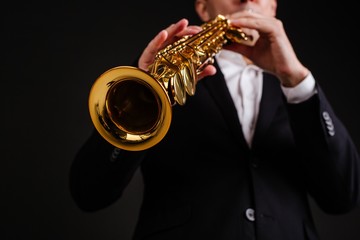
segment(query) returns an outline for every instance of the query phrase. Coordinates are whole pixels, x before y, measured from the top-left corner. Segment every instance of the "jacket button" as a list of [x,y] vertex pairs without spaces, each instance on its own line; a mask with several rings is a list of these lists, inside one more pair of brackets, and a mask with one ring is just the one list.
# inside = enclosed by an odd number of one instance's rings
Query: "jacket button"
[[253,168],[258,168],[259,166],[257,162],[255,161],[254,160],[251,164]]
[[120,153],[121,149],[117,148],[115,148],[112,153],[110,159],[111,162],[115,162],[117,159]]
[[329,113],[325,111],[322,113],[322,115],[325,121],[326,120],[330,120],[331,119]]
[[324,120],[326,125],[327,131],[328,129],[328,133],[330,136],[334,136],[335,135],[335,131],[333,123],[331,118],[328,112],[324,111],[322,114]]
[[257,157],[252,157],[250,161],[250,165],[254,168],[258,168],[259,166],[259,161]]
[[246,208],[245,215],[248,220],[253,222],[254,220],[255,222],[255,213],[254,209],[250,208],[248,208],[247,210]]

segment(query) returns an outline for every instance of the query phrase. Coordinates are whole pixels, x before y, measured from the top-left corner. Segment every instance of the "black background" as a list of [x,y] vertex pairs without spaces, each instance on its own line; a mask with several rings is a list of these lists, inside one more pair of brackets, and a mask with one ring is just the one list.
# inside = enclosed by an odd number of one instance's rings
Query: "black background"
[[[68,186],[68,171],[75,153],[90,133],[92,126],[89,116],[87,100],[91,85],[101,72],[118,65],[129,65],[157,32],[183,17],[188,18],[193,24],[200,23],[193,10],[193,1],[132,1],[125,4],[121,1],[88,1],[32,3],[28,1],[15,1],[2,10],[2,43],[1,100],[2,104],[1,113],[2,129],[1,133],[0,190],[0,238],[5,240],[46,239],[129,240],[135,224],[142,195],[142,179],[138,171],[128,187],[123,198],[110,207],[95,213],[83,213],[76,206],[70,196]],[[347,126],[356,144],[360,148],[359,106],[360,100],[358,66],[360,53],[357,32],[357,14],[354,7],[347,5],[336,5],[328,1],[311,1],[291,1],[279,0],[278,17],[283,21],[300,59],[312,72],[325,91],[335,110]],[[360,208],[348,214],[337,216],[330,216],[323,213],[312,203],[315,218],[320,234],[324,240],[360,240]]]

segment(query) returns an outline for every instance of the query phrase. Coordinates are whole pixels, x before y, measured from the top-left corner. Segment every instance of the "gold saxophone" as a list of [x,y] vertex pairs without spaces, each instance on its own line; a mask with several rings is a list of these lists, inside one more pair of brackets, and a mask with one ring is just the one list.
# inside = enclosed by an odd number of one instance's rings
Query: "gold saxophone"
[[89,110],[92,122],[102,137],[115,147],[131,151],[138,151],[148,149],[161,141],[170,127],[172,115],[172,107],[176,104],[185,105],[187,95],[191,96],[195,94],[197,77],[207,65],[213,64],[214,57],[228,41],[246,44],[252,42],[252,37],[244,33],[241,29],[230,26],[230,21],[221,15],[219,15],[214,19],[203,24],[200,32],[191,36],[185,36],[161,50],[157,53],[154,63],[150,66],[148,72],[132,66],[120,66],[112,68],[100,75],[91,88],[89,98]]

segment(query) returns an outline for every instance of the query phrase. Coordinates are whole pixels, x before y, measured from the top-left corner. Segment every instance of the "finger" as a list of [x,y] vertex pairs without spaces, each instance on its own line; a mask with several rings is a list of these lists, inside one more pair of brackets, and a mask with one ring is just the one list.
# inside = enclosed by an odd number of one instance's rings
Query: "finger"
[[174,36],[185,29],[188,25],[188,20],[186,19],[182,19],[180,20],[176,23],[175,24],[171,24],[170,26],[165,29],[168,33],[170,37],[172,37]]
[[198,81],[199,81],[205,77],[208,76],[214,75],[216,73],[216,69],[215,66],[211,65],[206,66],[198,75],[197,80]]
[[144,69],[142,70],[147,70],[150,64],[151,65],[152,64],[158,51],[170,43],[176,34],[183,31],[186,29],[188,22],[186,19],[182,19],[177,22],[178,23],[172,24],[164,30],[160,31],[155,37],[154,39],[150,41],[140,57],[138,63],[139,68]]
[[199,26],[191,25],[193,26],[189,26],[185,29],[177,34],[178,36],[193,35],[198,33],[203,29]]
[[245,13],[244,12],[243,17],[234,19],[230,21],[230,24],[235,27],[253,29],[257,30],[260,33],[270,33],[276,29],[277,28],[281,28],[281,21],[275,18],[271,18],[255,13],[251,12],[249,13]]
[[203,29],[199,26],[195,26],[195,25],[188,26],[188,20],[186,19],[182,19],[175,24],[170,25],[166,30],[168,33],[168,37],[165,43],[165,45],[171,44],[172,43],[182,37],[186,35],[193,35],[197,33]]
[[164,47],[172,43],[178,39],[181,35],[179,33],[183,32],[187,27],[188,23],[188,20],[186,19],[181,19],[176,23],[171,25],[167,28],[165,30],[168,34],[168,36],[166,40],[163,45],[163,47]]
[[155,37],[155,38],[150,41],[140,57],[138,62],[139,68],[144,69],[142,70],[147,70],[150,64],[153,62],[156,55],[158,51],[162,48],[164,43],[168,37],[168,32],[165,30],[161,30]]
[[252,8],[247,8],[245,9],[244,9],[228,15],[226,15],[226,18],[230,20],[230,21],[241,18],[246,17],[259,17],[264,15],[260,14],[260,12],[262,12]]
[[138,65],[140,69],[147,70],[150,64],[151,65],[154,60],[157,53],[163,48],[169,44],[173,42],[179,38],[185,35],[192,35],[198,33],[202,28],[198,26],[188,26],[188,19],[181,19],[176,23],[171,25],[157,34],[153,40],[149,42],[149,43],[143,52],[139,59]]

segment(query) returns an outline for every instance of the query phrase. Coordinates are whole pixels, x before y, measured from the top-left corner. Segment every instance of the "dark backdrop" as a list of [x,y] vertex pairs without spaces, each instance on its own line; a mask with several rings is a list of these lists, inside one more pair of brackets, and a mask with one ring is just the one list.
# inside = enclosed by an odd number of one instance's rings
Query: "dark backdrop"
[[[0,192],[0,238],[6,240],[50,239],[73,240],[83,239],[92,240],[129,240],[135,224],[142,195],[142,176],[137,172],[126,191],[124,197],[112,206],[96,213],[83,213],[75,205],[70,196],[68,186],[68,171],[75,153],[90,133],[92,127],[87,108],[87,98],[91,85],[100,73],[114,66],[130,64],[157,32],[182,17],[187,17],[192,23],[199,23],[192,9],[192,1],[132,1],[125,4],[121,1],[88,1],[36,3],[25,1],[15,1],[2,10],[2,36],[1,107],[1,118],[3,129],[1,133]],[[322,8],[312,5],[313,1],[291,1],[279,0],[279,18],[283,20],[300,58],[311,70],[326,92],[336,111],[346,124],[357,146],[360,147],[359,82],[358,72],[359,40],[355,31],[357,18],[353,6],[336,6],[327,1],[316,1]],[[313,209],[320,234],[324,240],[360,240],[360,208],[346,215],[334,216],[326,215],[313,204]]]

